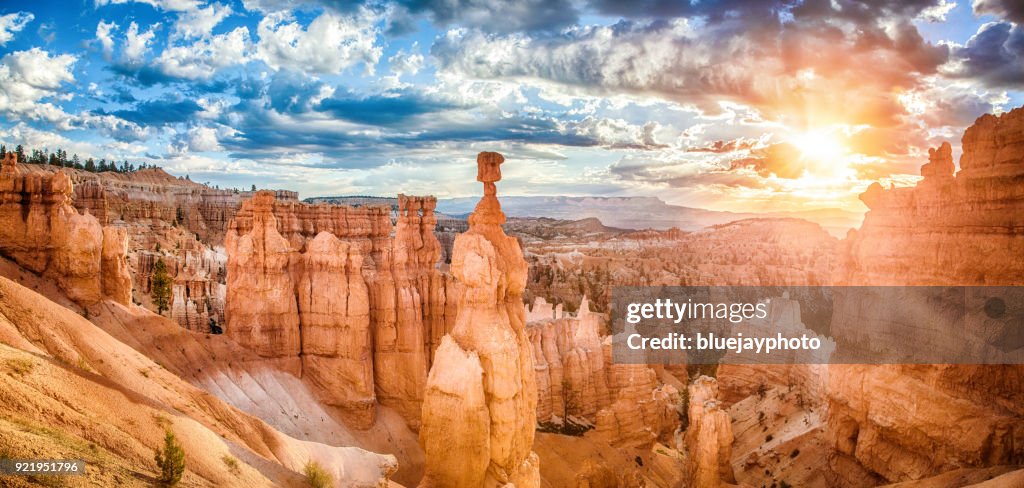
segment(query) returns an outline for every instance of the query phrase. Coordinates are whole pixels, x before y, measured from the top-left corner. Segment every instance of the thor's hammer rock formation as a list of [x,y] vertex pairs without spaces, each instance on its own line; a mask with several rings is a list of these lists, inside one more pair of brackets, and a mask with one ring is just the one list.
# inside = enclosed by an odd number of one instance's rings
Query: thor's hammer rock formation
[[428,377],[423,406],[421,440],[426,456],[426,473],[420,487],[485,487],[514,486],[518,488],[540,487],[539,459],[532,449],[536,419],[537,395],[531,346],[525,330],[525,308],[522,298],[528,270],[518,240],[505,234],[500,225],[506,220],[496,196],[495,182],[500,180],[500,165],[505,159],[498,153],[483,152],[478,155],[478,181],[484,182],[484,195],[469,218],[469,230],[457,237],[454,244],[451,271],[461,285],[457,319],[451,333],[443,337]]

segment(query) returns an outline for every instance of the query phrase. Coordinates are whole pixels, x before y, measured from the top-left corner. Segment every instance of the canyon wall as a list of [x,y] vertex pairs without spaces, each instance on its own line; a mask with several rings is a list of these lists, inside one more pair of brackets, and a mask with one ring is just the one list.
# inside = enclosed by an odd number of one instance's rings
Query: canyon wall
[[[553,307],[539,296],[528,314],[526,331],[532,346],[538,390],[537,420],[541,429],[572,433],[593,428],[596,436],[615,447],[650,447],[656,440],[672,444],[672,437],[680,426],[679,409],[682,403],[678,388],[684,384],[676,378],[662,375],[666,367],[613,363],[610,338],[600,334],[607,319],[605,315],[590,311],[588,299],[584,296],[576,315],[563,313],[560,305]],[[674,368],[672,372],[685,378],[685,366]],[[663,384],[666,379],[672,384]]]
[[264,191],[245,201],[231,222],[225,240],[227,259],[226,334],[263,357],[274,359],[283,368],[309,379],[323,394],[326,402],[349,411],[360,425],[373,423],[375,401],[396,408],[415,429],[418,423],[434,336],[440,337],[454,319],[445,300],[449,280],[435,268],[441,248],[433,234],[433,197],[400,197],[397,223],[392,234],[389,207],[353,207],[325,204],[311,205],[277,200],[274,192]]
[[[49,178],[58,171],[68,176],[73,184],[70,203],[81,213],[88,213],[98,219],[102,226],[115,225],[127,233],[128,265],[132,281],[127,291],[132,292],[132,301],[153,311],[158,310],[150,295],[152,266],[160,259],[164,262],[172,279],[169,316],[189,330],[208,332],[221,328],[224,322],[226,256],[222,247],[228,224],[240,208],[241,202],[252,197],[253,192],[217,189],[185,178],[172,176],[156,167],[126,173],[110,172],[93,173],[81,170],[46,165],[22,164],[17,166],[17,172],[26,177]],[[277,190],[274,197],[282,201],[297,201],[297,192]]]
[[81,305],[90,305],[106,298],[125,304],[129,303],[131,289],[126,256],[127,234],[124,228],[106,227],[87,211],[81,214],[71,205],[74,186],[70,177],[62,171],[44,174],[23,174],[18,168],[16,157],[12,152],[3,159],[0,171],[0,253],[28,270],[53,280],[68,297]]
[[[984,115],[963,134],[961,169],[955,176],[950,144],[946,143],[930,151],[930,162],[922,167],[923,180],[914,187],[884,189],[875,183],[860,197],[870,209],[860,230],[849,232],[835,278],[838,285],[1024,285],[1024,185],[1024,108],[1000,116]],[[1024,463],[1024,365],[834,365],[830,367],[828,393],[828,437],[838,454],[830,460],[837,477],[833,484],[853,486],[859,481],[843,479],[841,466],[853,459],[888,481],[917,479],[956,468]],[[909,325],[868,322],[841,325],[838,330],[870,330],[884,327],[914,337]],[[853,314],[843,314],[835,319],[848,320]]]
[[453,248],[451,272],[460,283],[458,316],[452,331],[443,337],[429,374],[423,406],[421,441],[426,456],[426,472],[420,487],[476,487],[509,486],[532,488],[540,486],[539,459],[532,451],[536,424],[537,392],[531,344],[525,330],[525,308],[522,295],[526,285],[527,267],[518,240],[506,235],[500,226],[506,220],[496,197],[495,182],[501,179],[499,165],[505,160],[498,153],[479,153],[477,180],[484,183],[484,195],[469,219],[469,230],[457,237]]
[[728,414],[720,408],[718,385],[715,379],[707,376],[699,376],[689,387],[688,417],[690,424],[685,436],[688,455],[688,473],[691,486],[699,488],[717,488],[726,483],[735,483],[735,477],[731,463],[733,436],[731,420]]

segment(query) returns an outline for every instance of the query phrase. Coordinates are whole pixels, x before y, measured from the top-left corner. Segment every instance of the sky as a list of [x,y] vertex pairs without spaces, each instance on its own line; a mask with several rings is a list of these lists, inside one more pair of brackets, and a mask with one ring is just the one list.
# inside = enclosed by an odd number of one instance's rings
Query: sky
[[635,0],[621,3],[609,0],[408,0],[365,2],[341,0],[67,0],[0,3],[0,142],[91,157],[157,164],[172,174],[223,187],[292,188],[302,196],[425,194],[447,197],[479,195],[474,160],[479,151],[499,151],[506,155],[499,195],[656,196],[670,203],[718,210],[779,211],[836,208],[864,210],[856,196],[872,182],[913,185],[929,149],[948,139],[958,159],[961,133],[981,114],[1006,112],[1024,103],[1024,2],[1013,0]]

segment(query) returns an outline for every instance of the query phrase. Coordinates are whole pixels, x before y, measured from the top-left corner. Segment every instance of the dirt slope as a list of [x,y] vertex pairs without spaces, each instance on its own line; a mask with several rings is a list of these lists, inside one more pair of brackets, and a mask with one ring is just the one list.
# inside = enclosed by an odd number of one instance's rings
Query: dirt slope
[[[161,444],[165,427],[174,431],[186,450],[188,471],[183,481],[186,486],[290,486],[302,482],[298,472],[309,458],[331,467],[343,486],[378,486],[383,476],[396,468],[394,458],[350,447],[334,447],[315,442],[297,440],[188,383],[149,358],[99,328],[85,318],[8,279],[0,278],[0,441],[0,452],[7,456],[83,458],[90,462],[89,479],[105,485],[147,485],[156,473],[152,458],[154,449]],[[134,313],[117,305],[104,304],[99,314]],[[4,478],[3,486],[24,480]],[[68,479],[72,485],[85,479]]]

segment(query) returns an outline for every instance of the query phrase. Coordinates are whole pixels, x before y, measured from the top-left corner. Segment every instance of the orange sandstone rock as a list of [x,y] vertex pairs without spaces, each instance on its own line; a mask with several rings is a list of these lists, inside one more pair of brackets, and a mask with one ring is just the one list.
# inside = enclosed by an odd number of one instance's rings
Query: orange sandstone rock
[[455,240],[451,271],[461,285],[458,317],[451,333],[443,338],[430,371],[423,406],[421,440],[426,458],[426,473],[421,487],[493,487],[510,485],[519,488],[540,487],[539,461],[532,449],[536,419],[537,394],[531,345],[525,331],[525,308],[521,297],[526,283],[527,266],[517,240],[506,235],[499,225],[505,220],[493,184],[500,179],[501,154],[481,153],[478,157],[478,180],[485,184],[485,195],[469,218],[470,229]]
[[71,180],[63,171],[41,174],[21,174],[14,153],[8,153],[0,168],[0,253],[29,270],[54,280],[71,299],[82,305],[89,305],[106,298],[125,304],[129,303],[130,281],[125,257],[126,247],[126,235],[118,229],[105,229],[96,218],[88,213],[79,214],[70,202],[74,186]]

